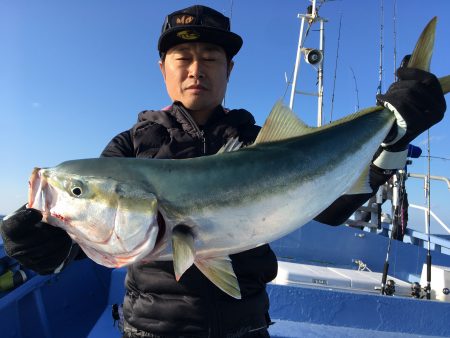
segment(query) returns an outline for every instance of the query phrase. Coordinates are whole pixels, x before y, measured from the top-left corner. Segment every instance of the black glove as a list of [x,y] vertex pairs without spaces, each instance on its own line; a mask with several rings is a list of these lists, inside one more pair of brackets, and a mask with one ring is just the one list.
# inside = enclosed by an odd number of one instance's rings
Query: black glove
[[60,272],[65,265],[72,260],[74,256],[78,253],[79,247],[72,244],[72,240],[64,230],[50,225],[41,221],[42,215],[39,211],[23,207],[7,217],[0,222],[0,233],[3,238],[5,252],[25,267],[35,271],[42,275]]
[[435,124],[442,120],[446,107],[446,103],[442,89],[438,80],[434,75],[428,72],[413,68],[400,67],[397,71],[399,81],[392,84],[384,95],[377,95],[378,102],[394,112],[397,120],[395,124],[382,144],[382,148],[375,156],[374,164],[378,167],[384,169],[398,169],[404,166],[406,159],[408,145],[412,140]]

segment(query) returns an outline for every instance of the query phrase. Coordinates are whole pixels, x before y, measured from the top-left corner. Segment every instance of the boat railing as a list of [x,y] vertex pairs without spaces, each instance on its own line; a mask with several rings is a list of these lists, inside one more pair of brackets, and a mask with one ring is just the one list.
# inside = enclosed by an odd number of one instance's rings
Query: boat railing
[[[431,209],[430,211],[430,216],[446,231],[449,235],[450,233],[450,228],[434,213]],[[428,220],[427,216],[428,208],[414,204],[410,204],[409,207],[420,210],[424,211],[425,220],[427,221]],[[424,233],[427,234],[428,234],[428,230],[425,224],[424,227]]]
[[[410,204],[409,207],[420,210],[424,211],[425,223],[424,221],[425,231],[424,229],[425,234],[428,234],[428,212],[433,219],[445,230],[447,234],[450,234],[450,227],[443,222],[432,210],[425,207],[414,204]],[[424,188],[426,192],[429,189],[428,184],[428,179],[427,175],[422,174],[418,174],[408,173],[408,177],[416,178],[424,180]],[[449,190],[450,190],[450,179],[446,177],[442,176],[434,176],[433,175],[429,176],[429,180],[441,181],[446,183]]]
[[[423,211],[425,219],[424,226],[424,231],[417,230],[409,228],[404,229],[404,234],[403,241],[422,247],[426,247],[429,239],[432,249],[441,253],[450,255],[450,227],[432,210],[426,207],[415,204],[409,204],[410,208]],[[366,231],[379,233],[388,237],[393,228],[393,218],[390,214],[382,212],[376,205],[372,199],[368,204],[360,207],[355,213],[352,218],[347,220],[345,224],[349,226],[362,228]],[[428,234],[429,222],[431,218],[444,230],[438,235]],[[408,173],[408,177],[414,178],[423,179],[425,191],[428,191],[428,175]],[[430,176],[429,179],[446,183],[450,191],[450,179],[442,176]],[[385,184],[386,189],[391,190],[386,195],[388,200],[392,201],[393,191],[393,185]]]

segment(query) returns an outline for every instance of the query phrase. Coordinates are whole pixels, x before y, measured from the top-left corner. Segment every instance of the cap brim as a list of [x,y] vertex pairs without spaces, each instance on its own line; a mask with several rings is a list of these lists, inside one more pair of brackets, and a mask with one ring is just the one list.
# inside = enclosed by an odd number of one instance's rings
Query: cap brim
[[203,42],[215,44],[221,46],[225,51],[227,55],[231,58],[238,53],[243,43],[242,37],[234,33],[211,27],[203,27],[196,25],[184,25],[182,26],[174,27],[169,29],[162,34],[161,35],[158,42],[158,49],[161,55],[166,52],[175,45],[192,42]]

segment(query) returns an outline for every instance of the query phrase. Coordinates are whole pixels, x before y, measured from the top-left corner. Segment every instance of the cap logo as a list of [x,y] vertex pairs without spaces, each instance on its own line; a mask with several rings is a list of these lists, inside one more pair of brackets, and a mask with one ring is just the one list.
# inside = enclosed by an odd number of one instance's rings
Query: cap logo
[[193,16],[189,15],[181,15],[176,17],[176,25],[187,25],[193,22],[195,18]]
[[199,38],[200,36],[201,35],[196,32],[191,30],[185,30],[178,32],[177,35],[180,38],[184,40],[195,40]]

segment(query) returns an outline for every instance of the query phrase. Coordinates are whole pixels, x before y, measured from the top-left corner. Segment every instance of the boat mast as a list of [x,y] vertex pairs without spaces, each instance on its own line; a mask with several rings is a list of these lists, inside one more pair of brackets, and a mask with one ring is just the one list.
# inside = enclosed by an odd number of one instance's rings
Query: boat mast
[[[317,11],[316,0],[310,0],[312,4],[308,7],[307,14],[298,14],[298,18],[301,18],[300,30],[295,64],[290,98],[289,107],[293,110],[295,94],[300,94],[314,96],[318,96],[317,126],[322,126],[323,114],[323,61],[324,39],[324,24],[327,20],[319,16]],[[304,55],[305,61],[313,66],[317,70],[318,76],[317,92],[311,93],[304,92],[296,90],[297,84],[297,80],[302,54]],[[317,22],[320,23],[319,49],[304,48],[304,41],[312,25]],[[307,21],[308,25],[305,33],[305,25]]]

